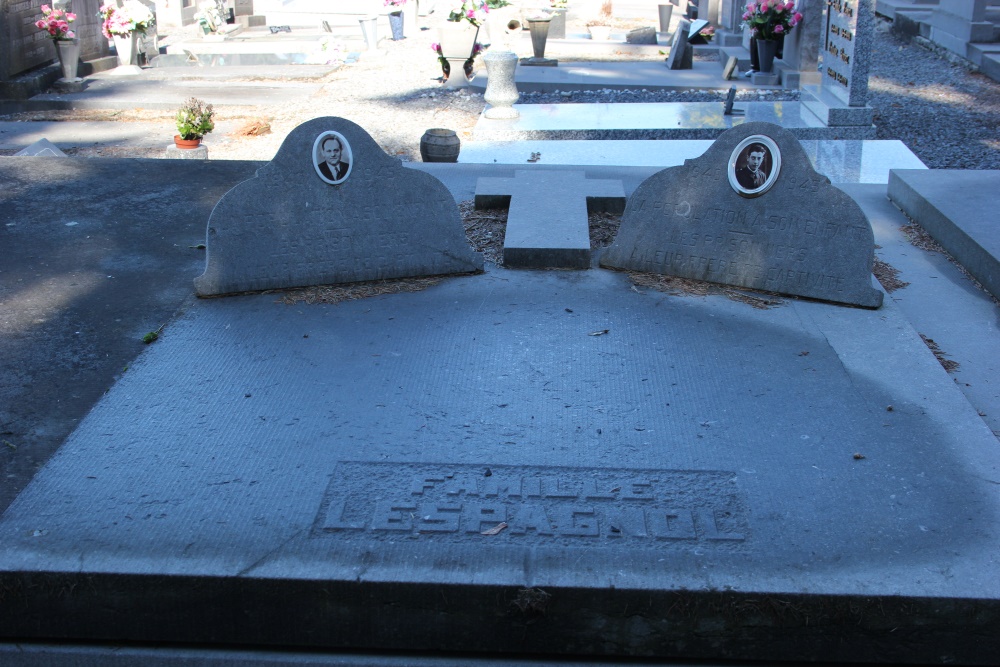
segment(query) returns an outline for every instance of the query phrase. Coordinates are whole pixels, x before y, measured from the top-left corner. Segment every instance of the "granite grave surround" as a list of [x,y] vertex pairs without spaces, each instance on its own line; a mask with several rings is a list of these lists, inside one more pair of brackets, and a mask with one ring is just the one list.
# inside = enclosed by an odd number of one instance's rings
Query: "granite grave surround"
[[9,641],[105,642],[649,657],[899,661],[989,664],[997,654],[998,582],[1000,456],[995,439],[891,302],[878,311],[793,300],[764,311],[726,298],[690,299],[632,287],[624,273],[498,270],[450,279],[426,291],[330,305],[286,305],[270,294],[195,301],[130,368],[0,519],[0,637]]
[[[995,556],[1000,545],[1000,456],[994,436],[891,298],[876,311],[790,298],[735,296],[682,297],[634,285],[624,271],[513,271],[488,265],[484,273],[448,277],[422,291],[332,304],[284,303],[276,293],[195,300],[191,286],[163,301],[181,308],[91,410],[0,518],[0,657],[24,661],[24,645],[177,647],[407,656],[729,660],[992,664],[1000,651],[1000,571]],[[186,225],[197,242],[191,210],[207,221],[211,205],[196,198],[186,207],[138,200],[112,221],[86,193],[123,167],[148,188],[143,197],[179,186],[142,175],[162,172],[160,160],[0,159],[0,167],[26,201],[52,189],[82,206],[72,221],[15,201],[23,213],[1,229],[27,255],[31,235],[114,235],[144,227],[149,242],[122,244],[119,271],[181,253],[195,277],[197,251],[163,229]],[[512,166],[423,164],[406,168],[438,177],[456,198],[470,199],[481,177],[515,177]],[[218,171],[235,185],[254,172],[250,163],[184,163],[171,165],[172,172],[199,174],[222,197]],[[619,179],[627,195],[635,192],[651,168],[552,167],[596,180]],[[53,278],[88,245],[78,240],[33,270]],[[413,227],[431,238],[439,230],[424,220]],[[50,339],[22,335],[25,344],[51,346]],[[59,664],[82,664],[73,653]]]
[[[723,134],[703,155],[654,174],[630,195],[615,242],[601,256],[601,266],[656,273],[877,308],[883,301],[883,292],[873,286],[874,239],[871,227],[861,208],[844,192],[834,187],[828,178],[816,172],[795,136],[778,126],[766,123],[746,123]],[[760,156],[759,169],[753,165],[754,155]]]

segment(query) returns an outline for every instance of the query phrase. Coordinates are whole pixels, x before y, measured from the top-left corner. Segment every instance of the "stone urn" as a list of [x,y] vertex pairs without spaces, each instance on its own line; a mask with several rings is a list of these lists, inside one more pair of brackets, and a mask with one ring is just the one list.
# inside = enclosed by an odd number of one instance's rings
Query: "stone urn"
[[484,99],[489,106],[483,112],[484,117],[491,119],[503,119],[518,118],[519,112],[511,106],[520,98],[515,83],[515,71],[518,61],[517,55],[510,51],[493,50],[492,48],[482,57],[487,69],[488,82],[484,95]]

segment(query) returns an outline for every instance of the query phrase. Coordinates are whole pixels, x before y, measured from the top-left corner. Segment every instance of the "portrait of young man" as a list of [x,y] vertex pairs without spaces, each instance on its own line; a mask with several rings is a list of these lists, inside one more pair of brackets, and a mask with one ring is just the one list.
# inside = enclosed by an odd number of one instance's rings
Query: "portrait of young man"
[[767,136],[757,135],[744,139],[734,150],[730,158],[729,171],[730,184],[742,196],[754,197],[763,194],[773,185],[780,169],[780,153],[776,144]]
[[351,152],[349,144],[340,133],[329,131],[318,136],[314,145],[314,159],[317,172],[324,181],[333,184],[341,183],[347,178],[351,170]]

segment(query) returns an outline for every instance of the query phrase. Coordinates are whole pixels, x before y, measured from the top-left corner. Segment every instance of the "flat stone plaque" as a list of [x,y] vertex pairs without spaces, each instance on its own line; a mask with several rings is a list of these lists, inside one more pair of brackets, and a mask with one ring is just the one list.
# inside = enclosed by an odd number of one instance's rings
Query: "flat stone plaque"
[[658,273],[873,308],[881,306],[883,293],[872,286],[874,239],[871,226],[858,204],[814,170],[799,142],[791,133],[771,123],[746,123],[723,133],[706,153],[679,166],[663,170],[644,181],[629,199],[618,236],[601,258],[601,266]]
[[483,257],[469,247],[454,198],[439,180],[425,173],[403,167],[399,159],[388,156],[362,128],[342,118],[325,117],[308,121],[289,133],[274,159],[251,179],[236,186],[217,203],[208,221],[206,270],[194,283],[199,296],[299,286],[482,271]]

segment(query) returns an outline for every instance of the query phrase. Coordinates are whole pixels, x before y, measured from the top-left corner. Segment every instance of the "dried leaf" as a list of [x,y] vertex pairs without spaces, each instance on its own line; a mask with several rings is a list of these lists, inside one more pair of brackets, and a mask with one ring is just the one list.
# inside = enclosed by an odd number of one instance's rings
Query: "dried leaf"
[[481,532],[481,535],[486,536],[493,536],[498,534],[508,527],[508,525],[506,522],[502,522],[491,528],[485,531]]

